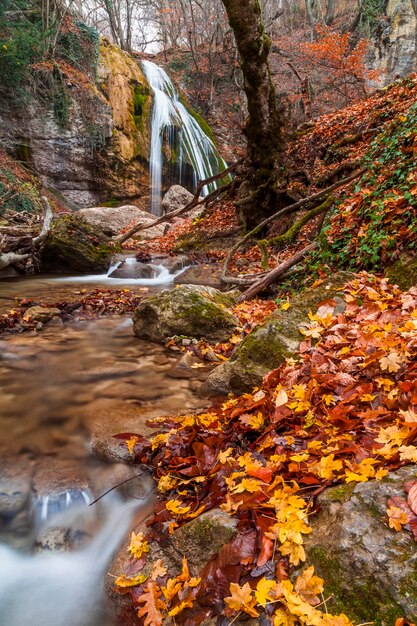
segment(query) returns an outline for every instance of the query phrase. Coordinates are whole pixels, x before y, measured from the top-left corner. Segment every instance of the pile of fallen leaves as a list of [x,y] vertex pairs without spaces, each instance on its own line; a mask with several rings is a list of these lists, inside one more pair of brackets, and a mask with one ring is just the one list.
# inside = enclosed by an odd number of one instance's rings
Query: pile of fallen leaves
[[[304,537],[312,531],[308,519],[314,512],[314,497],[329,485],[382,479],[389,471],[407,463],[417,463],[417,369],[417,288],[403,293],[383,280],[363,273],[340,290],[345,302],[343,313],[333,299],[325,302],[309,314],[309,322],[301,326],[305,338],[300,347],[298,360],[291,359],[265,377],[262,387],[199,415],[159,418],[150,422],[159,431],[150,440],[135,434],[119,435],[137,463],[151,465],[161,497],[144,535],[133,535],[129,549],[131,557],[128,570],[116,582],[122,591],[129,591],[142,623],[159,625],[168,614],[179,624],[198,625],[210,616],[225,615],[233,622],[239,614],[255,617],[262,613],[275,626],[347,626],[351,623],[345,615],[333,616],[322,611],[326,605],[319,599],[325,585],[309,566],[297,577],[291,576],[293,568],[305,562]],[[163,562],[148,563],[144,572],[150,541],[162,542],[182,524],[217,506],[238,519],[238,534],[199,572],[190,572],[185,560],[181,572],[168,572]],[[390,502],[387,520],[392,527],[417,532],[416,486],[407,486],[415,499]]]
[[[77,293],[77,297],[71,300],[51,303],[37,302],[31,299],[25,299],[17,300],[15,307],[0,315],[0,333],[18,333],[41,328],[42,324],[25,315],[31,307],[38,306],[49,308],[56,308],[60,310],[60,316],[63,321],[73,320],[75,317],[86,320],[95,318],[104,315],[123,314],[134,311],[144,296],[133,293],[128,289],[117,290],[107,289],[95,289],[88,293],[84,290]],[[143,291],[147,291],[146,287]]]

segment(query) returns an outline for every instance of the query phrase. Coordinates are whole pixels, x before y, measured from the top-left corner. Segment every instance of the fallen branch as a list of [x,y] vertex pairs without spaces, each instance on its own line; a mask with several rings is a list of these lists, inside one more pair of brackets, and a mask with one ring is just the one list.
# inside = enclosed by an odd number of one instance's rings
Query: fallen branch
[[241,302],[253,298],[273,283],[284,274],[292,267],[297,264],[310,252],[315,249],[317,244],[314,241],[313,243],[304,248],[289,259],[285,261],[269,272],[259,280],[254,283],[242,294],[238,297],[237,302]]
[[[311,195],[283,208],[264,220],[237,242],[230,250],[225,260],[220,280],[224,283],[234,283],[227,275],[227,269],[235,253],[243,244],[261,231],[266,226],[272,222],[289,214],[296,212],[306,205],[317,201],[324,198],[336,189],[349,183],[363,174],[366,170],[362,169],[357,172],[333,184],[327,188],[321,191]],[[237,281],[236,284],[242,284]]]
[[195,194],[192,200],[185,206],[160,217],[148,224],[136,224],[124,234],[116,238],[117,243],[122,244],[135,234],[139,232],[153,227],[165,222],[170,221],[174,218],[186,213],[196,207],[207,204],[217,198],[220,194],[231,188],[231,183],[223,185],[209,194],[201,200],[199,200],[202,189],[207,185],[220,179],[224,178],[230,174],[239,166],[242,160],[236,162],[221,172],[207,179],[198,182]]
[[39,235],[33,239],[33,245],[38,248],[44,241],[48,235],[50,231],[53,218],[53,212],[49,203],[46,197],[42,195],[41,199],[44,209],[44,220],[43,225],[41,231]]
[[0,270],[5,269],[10,266],[20,262],[25,261],[32,256],[30,253],[22,254],[17,253],[13,252],[9,252],[2,255],[0,255]]

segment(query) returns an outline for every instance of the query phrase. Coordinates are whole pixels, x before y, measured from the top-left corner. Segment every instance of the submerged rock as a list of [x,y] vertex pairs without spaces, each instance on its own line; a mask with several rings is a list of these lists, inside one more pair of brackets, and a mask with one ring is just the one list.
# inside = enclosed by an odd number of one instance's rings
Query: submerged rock
[[115,251],[109,239],[99,227],[93,226],[77,215],[71,214],[66,214],[53,221],[52,227],[42,251],[41,258],[42,271],[71,273],[72,272],[97,272],[104,271],[108,268],[111,257]]
[[164,197],[162,201],[162,206],[163,214],[166,214],[184,207],[193,200],[194,195],[186,189],[180,185],[173,185],[167,192]]
[[170,336],[181,335],[204,338],[210,341],[226,341],[240,321],[226,308],[234,303],[233,297],[211,288],[185,285],[170,290],[166,290],[153,297],[142,302],[136,310],[134,316],[134,333],[138,338],[159,342],[165,342]]
[[118,278],[133,279],[150,278],[155,277],[157,273],[156,268],[151,265],[143,263],[137,262],[130,263],[126,262],[122,262],[109,276],[109,278]]
[[53,307],[49,307],[35,306],[28,309],[23,316],[23,322],[39,322],[46,323],[50,321],[57,316],[59,316],[61,313],[60,309]]
[[207,380],[207,385],[210,390],[224,392],[230,391],[239,392],[250,390],[261,383],[264,376],[271,370],[280,366],[286,358],[294,356],[298,351],[299,345],[303,337],[300,331],[300,325],[308,320],[308,313],[317,309],[320,304],[328,300],[333,300],[336,310],[343,311],[345,304],[344,299],[338,294],[338,290],[353,277],[351,273],[343,272],[332,277],[317,287],[308,289],[295,297],[291,302],[291,307],[286,311],[278,310],[269,316],[262,325],[255,328],[233,351],[230,361],[221,365],[212,372]]
[[412,466],[390,473],[384,480],[343,485],[326,490],[319,498],[320,512],[310,520],[313,531],[306,541],[307,564],[314,565],[317,574],[325,579],[325,595],[329,596],[328,609],[331,614],[343,612],[352,620],[359,623],[371,620],[378,626],[392,626],[397,618],[404,617],[414,623],[417,618],[417,552],[416,543],[411,533],[404,530],[399,532],[389,528],[386,513],[388,499],[393,496],[407,497],[403,489],[405,481],[416,480],[416,467]]
[[[143,225],[143,226],[151,223],[155,220],[155,216],[132,205],[126,205],[117,207],[97,207],[81,209],[78,213],[91,225],[101,228],[105,234],[111,237],[119,233],[123,229],[127,228],[132,222]],[[141,239],[149,239],[163,235],[164,226],[160,225],[138,233]]]

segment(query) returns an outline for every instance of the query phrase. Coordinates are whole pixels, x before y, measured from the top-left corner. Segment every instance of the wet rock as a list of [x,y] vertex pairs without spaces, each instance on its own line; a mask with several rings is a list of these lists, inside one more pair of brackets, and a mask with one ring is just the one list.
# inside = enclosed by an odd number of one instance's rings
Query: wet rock
[[[215,509],[201,515],[196,519],[189,522],[174,532],[167,540],[162,547],[153,543],[150,547],[150,552],[148,556],[148,564],[161,558],[172,575],[180,574],[182,558],[186,556],[192,577],[197,576],[204,566],[208,563],[212,556],[216,555],[224,545],[232,540],[236,533],[237,520],[220,510]],[[131,601],[115,592],[114,585],[107,581],[106,585],[107,595],[117,616],[117,623],[124,626],[137,623],[130,620]],[[122,548],[111,565],[111,572],[122,572],[127,565],[129,560],[126,543]],[[143,532],[143,524],[139,524],[133,531],[137,532]]]
[[[155,220],[155,216],[133,205],[125,205],[117,207],[97,207],[81,209],[78,213],[92,226],[101,228],[106,235],[111,237],[118,234],[132,223],[142,224],[143,226],[151,223]],[[141,239],[149,239],[163,235],[163,224],[138,233]]]
[[173,185],[167,192],[163,198],[162,202],[162,206],[163,214],[169,213],[184,207],[193,199],[194,195],[180,185]]
[[405,481],[416,480],[416,467],[412,465],[391,473],[383,480],[343,485],[326,490],[319,498],[320,512],[310,520],[313,531],[306,541],[307,564],[314,565],[317,573],[325,579],[325,594],[329,596],[328,609],[332,614],[344,612],[355,622],[373,621],[380,626],[391,626],[398,617],[405,617],[413,623],[417,618],[417,552],[416,543],[411,533],[404,530],[399,532],[389,528],[386,513],[388,499],[393,496],[407,497],[403,489]]
[[52,227],[41,253],[41,265],[43,271],[62,272],[97,272],[104,271],[108,268],[111,258],[115,251],[108,238],[101,229],[88,223],[80,217],[73,214],[66,214],[54,220]]
[[188,268],[173,280],[177,284],[206,285],[218,289],[222,287],[222,284],[220,279],[221,271],[210,265],[199,265]]
[[111,278],[121,278],[132,279],[151,278],[157,275],[157,269],[151,265],[145,263],[135,262],[128,262],[124,261],[108,276]]
[[25,313],[23,317],[23,322],[40,322],[45,323],[50,322],[54,319],[58,319],[62,325],[62,320],[58,317],[61,313],[60,309],[53,307],[32,306]]
[[134,332],[137,337],[158,342],[165,342],[167,338],[177,335],[181,335],[204,338],[210,341],[226,341],[240,321],[226,308],[233,304],[233,298],[209,287],[205,288],[193,286],[181,286],[171,290],[166,290],[140,304],[134,315]]
[[9,518],[15,515],[24,508],[28,501],[30,495],[33,469],[31,462],[23,461],[21,457],[6,454],[2,454],[0,469],[0,517]]
[[351,279],[353,275],[347,272],[341,272],[315,288],[308,289],[292,299],[290,308],[286,311],[279,310],[270,315],[261,326],[256,327],[234,350],[228,363],[220,366],[211,373],[207,380],[207,386],[210,390],[224,392],[228,391],[239,392],[250,390],[261,383],[264,376],[271,370],[276,368],[283,363],[286,358],[297,354],[299,345],[303,337],[299,330],[301,323],[308,321],[308,312],[317,310],[320,304],[328,300],[334,300],[335,310],[339,312],[344,310],[345,302],[338,292],[339,288]]
[[167,268],[169,272],[173,274],[181,270],[192,263],[189,257],[185,255],[166,255],[168,256],[157,257],[153,256],[151,262],[156,265],[161,265]]

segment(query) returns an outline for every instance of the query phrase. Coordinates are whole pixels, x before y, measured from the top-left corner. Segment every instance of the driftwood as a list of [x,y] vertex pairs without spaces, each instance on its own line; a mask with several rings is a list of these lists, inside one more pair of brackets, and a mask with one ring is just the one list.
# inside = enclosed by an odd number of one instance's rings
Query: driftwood
[[253,298],[272,284],[292,267],[297,264],[310,252],[315,249],[317,244],[314,241],[313,243],[304,248],[289,259],[283,262],[275,268],[266,274],[260,279],[253,283],[244,293],[240,295],[237,301],[240,302]]
[[218,198],[219,195],[231,188],[232,183],[228,183],[220,187],[209,194],[200,201],[200,194],[202,190],[206,185],[226,177],[234,171],[242,162],[241,160],[234,163],[225,170],[207,179],[198,182],[195,194],[193,198],[188,204],[181,208],[171,212],[156,219],[147,225],[139,224],[134,225],[130,230],[115,239],[120,244],[122,244],[135,234],[139,232],[170,221],[174,218],[184,214],[196,207],[206,205]]
[[248,284],[247,277],[236,278],[232,276],[228,276],[227,271],[230,263],[237,250],[245,243],[259,233],[266,226],[272,222],[282,218],[287,215],[297,212],[307,205],[311,205],[328,196],[336,189],[349,183],[363,174],[366,170],[362,169],[335,183],[321,191],[311,195],[281,209],[261,222],[234,245],[230,250],[224,262],[221,278],[221,282],[228,284],[238,284],[236,285]]
[[36,237],[26,231],[14,226],[10,228],[9,232],[11,236],[7,237],[7,227],[3,227],[0,245],[3,252],[0,256],[0,270],[6,269],[7,267],[24,262],[33,257],[41,248],[50,230],[53,218],[53,213],[49,203],[46,197],[41,198],[44,210],[44,218],[41,231]]

